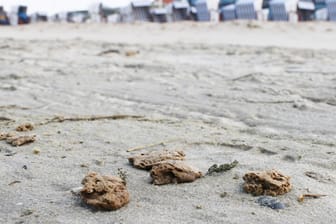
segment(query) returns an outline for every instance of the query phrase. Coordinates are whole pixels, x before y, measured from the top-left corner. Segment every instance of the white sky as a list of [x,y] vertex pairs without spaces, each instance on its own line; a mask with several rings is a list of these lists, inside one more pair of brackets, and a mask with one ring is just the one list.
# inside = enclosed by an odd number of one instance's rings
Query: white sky
[[131,0],[0,0],[0,5],[4,6],[5,10],[9,11],[12,6],[19,5],[24,5],[28,6],[28,13],[41,12],[52,14],[58,12],[73,10],[83,10],[88,9],[90,5],[101,2],[107,6],[113,7],[127,5]]

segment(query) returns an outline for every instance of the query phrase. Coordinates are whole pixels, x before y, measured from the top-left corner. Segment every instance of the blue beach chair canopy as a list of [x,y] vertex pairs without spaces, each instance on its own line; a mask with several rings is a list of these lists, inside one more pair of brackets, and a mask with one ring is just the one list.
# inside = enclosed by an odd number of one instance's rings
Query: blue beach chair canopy
[[189,8],[189,4],[186,2],[173,2],[173,8],[178,9],[182,9]]
[[326,0],[326,3],[328,15],[328,20],[331,21],[336,21],[336,0]]
[[224,7],[220,8],[220,19],[223,21],[233,20],[236,19],[236,12],[235,8],[236,10],[235,4],[229,4],[231,5],[222,6]]
[[299,1],[298,4],[298,9],[304,10],[308,10],[313,11],[315,10],[315,6],[313,2],[311,1]]
[[236,0],[220,0],[218,4],[218,7],[219,9],[223,7],[228,5],[235,4]]
[[204,0],[188,0],[188,1],[191,6],[195,6],[197,4],[201,3],[205,3],[208,1]]
[[152,1],[150,0],[145,0],[141,1],[133,1],[131,2],[133,7],[150,7],[152,3]]

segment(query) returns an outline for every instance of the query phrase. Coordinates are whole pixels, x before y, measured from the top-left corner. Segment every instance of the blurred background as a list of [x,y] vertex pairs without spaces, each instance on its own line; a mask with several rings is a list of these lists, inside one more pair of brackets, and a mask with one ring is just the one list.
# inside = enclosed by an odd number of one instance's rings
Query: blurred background
[[88,22],[132,22],[136,21],[149,22],[157,22],[162,23],[188,20],[199,21],[219,21],[242,20],[277,21],[287,21],[291,22],[308,21],[336,21],[336,0],[138,0],[134,1],[128,0],[107,0],[97,1],[93,0],[73,1],[59,0],[61,1],[23,0],[18,0],[10,1],[0,0],[0,24],[7,25],[25,24],[38,21],[75,22],[79,23]]

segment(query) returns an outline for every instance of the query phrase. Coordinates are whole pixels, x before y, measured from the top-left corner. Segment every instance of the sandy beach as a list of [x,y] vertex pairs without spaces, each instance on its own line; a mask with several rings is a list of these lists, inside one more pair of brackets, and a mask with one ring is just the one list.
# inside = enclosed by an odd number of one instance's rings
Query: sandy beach
[[[35,129],[23,134],[36,135],[36,142],[19,147],[14,147],[0,140],[0,197],[2,201],[0,208],[0,223],[144,223],[263,223],[280,224],[336,223],[336,173],[336,25],[332,23],[269,23],[236,21],[222,24],[210,23],[143,24],[40,24],[25,26],[0,28],[0,132],[13,132],[18,125],[28,122],[34,123]],[[127,158],[142,152],[160,151],[164,149],[182,149],[186,154],[186,162],[206,173],[210,165],[239,161],[238,166],[227,172],[201,178],[191,183],[152,186],[149,172],[132,168]],[[82,179],[89,171],[117,175],[119,167],[127,173],[127,185],[131,199],[129,204],[117,211],[106,212],[94,210],[83,204],[78,196],[72,194],[71,189],[81,186]],[[256,197],[242,191],[243,177],[246,172],[275,169],[291,177],[293,188],[289,193],[277,197],[286,207],[281,210],[275,210],[256,204]],[[108,119],[84,121],[45,122],[57,116],[69,117],[88,116],[109,116],[113,115],[145,116],[144,118]],[[304,193],[325,194],[325,197],[298,202],[297,198]],[[131,152],[126,149],[160,143],[166,143]]]

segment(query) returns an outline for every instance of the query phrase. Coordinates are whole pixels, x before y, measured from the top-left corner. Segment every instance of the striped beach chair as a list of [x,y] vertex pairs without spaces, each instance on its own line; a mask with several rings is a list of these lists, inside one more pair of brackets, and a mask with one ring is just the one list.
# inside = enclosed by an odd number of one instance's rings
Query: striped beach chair
[[274,0],[270,2],[270,4],[269,8],[270,12],[269,17],[270,15],[270,20],[275,21],[288,21],[289,17],[288,13],[286,9],[286,7],[285,0]]
[[191,1],[191,13],[194,20],[199,21],[210,21],[210,13],[208,9],[207,2],[206,0],[198,0],[194,1]]
[[324,21],[326,21],[328,18],[328,12],[326,4],[326,0],[314,0],[315,6],[315,20]]
[[189,4],[186,2],[174,2],[172,5],[172,17],[173,21],[180,21],[187,20],[189,17]]
[[275,21],[288,21],[289,19],[289,13],[296,13],[297,11],[297,0],[272,0],[269,4],[269,14],[270,20]]
[[120,22],[124,23],[128,23],[133,22],[133,13],[131,4],[124,7],[121,7],[120,10]]
[[235,5],[237,19],[242,19],[253,20],[257,19],[257,11],[261,11],[262,7],[262,0],[238,0]]
[[160,23],[164,23],[169,21],[168,14],[168,12],[166,8],[156,8],[158,9],[153,9],[152,11],[153,21],[156,22]]
[[132,10],[133,17],[134,21],[139,21],[148,22],[152,21],[152,16],[150,10],[151,4],[152,6],[152,1],[150,0],[146,0],[148,1],[135,1],[131,2]]
[[322,21],[326,21],[328,18],[328,13],[327,8],[318,8],[320,9],[316,9],[315,14],[315,20]]
[[313,1],[311,0],[300,0],[298,3],[297,7],[299,19],[299,21],[311,21],[315,19],[315,5]]
[[331,21],[336,21],[336,0],[326,0],[326,6],[328,14],[328,20]]
[[220,20],[223,21],[235,20],[237,18],[236,15],[236,9],[235,4],[231,4],[229,5],[224,6],[219,10],[220,12]]
[[220,21],[224,21],[237,19],[236,18],[236,10],[235,6],[236,0],[219,0],[218,7]]
[[0,7],[0,25],[7,25],[11,24],[9,23],[9,19],[7,13],[1,5]]
[[199,21],[210,21],[210,14],[208,9],[207,2],[205,1],[199,1],[195,4],[196,12],[196,20]]

